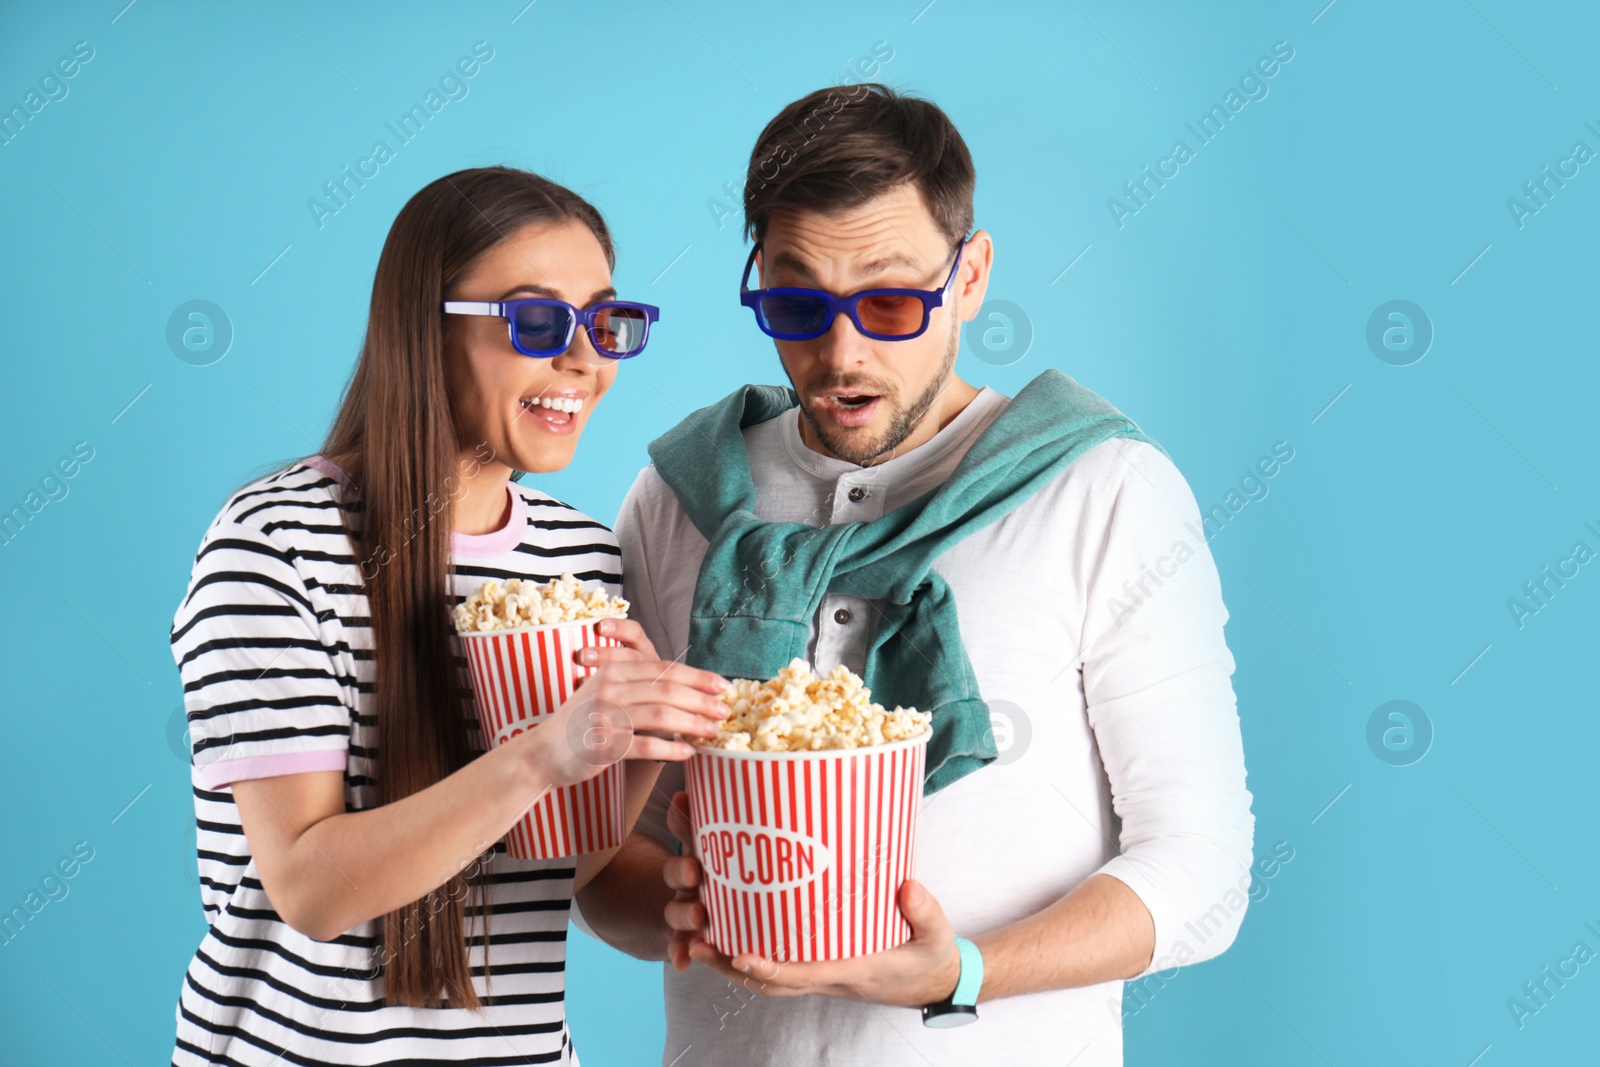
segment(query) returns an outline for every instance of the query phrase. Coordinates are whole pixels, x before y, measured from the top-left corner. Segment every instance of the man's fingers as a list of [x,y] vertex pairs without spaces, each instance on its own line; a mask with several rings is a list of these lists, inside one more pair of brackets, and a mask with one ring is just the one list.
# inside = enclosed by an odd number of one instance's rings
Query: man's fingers
[[686,972],[692,961],[689,952],[689,942],[692,935],[675,931],[669,936],[668,959],[677,970]]
[[784,966],[757,954],[746,953],[729,960],[735,970],[748,975],[758,981],[767,984],[797,990],[814,988],[823,983],[823,964],[809,965],[791,964]]
[[913,938],[917,940],[938,940],[953,937],[953,931],[939,904],[920,882],[909,878],[901,887],[899,898],[900,910],[912,928]]
[[[805,991],[800,988],[763,979],[758,974],[739,969],[732,961],[702,939],[696,939],[688,945],[691,959],[704,965],[731,981],[751,991],[770,996],[793,996]],[[769,964],[760,971],[761,974],[782,972],[768,961],[762,961]]]
[[686,792],[678,792],[673,797],[669,806],[668,817],[668,829],[682,842],[688,844],[692,842],[693,836],[692,822]]
[[700,864],[691,856],[680,856],[667,859],[663,865],[663,878],[669,888],[679,891],[687,891],[696,890],[700,883]]
[[665,919],[670,929],[686,934],[697,933],[704,929],[707,920],[704,908],[695,900],[672,900],[666,906],[664,912]]

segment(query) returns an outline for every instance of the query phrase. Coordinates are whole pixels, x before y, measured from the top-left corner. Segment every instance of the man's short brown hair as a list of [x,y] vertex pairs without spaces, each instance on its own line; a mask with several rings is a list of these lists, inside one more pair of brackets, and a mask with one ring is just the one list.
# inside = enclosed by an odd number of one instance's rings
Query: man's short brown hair
[[972,230],[975,174],[968,148],[950,118],[933,102],[901,94],[881,83],[818,90],[786,106],[761,132],[750,159],[744,191],[746,234],[760,242],[772,213],[780,208],[830,214],[854,208],[909,181],[917,188],[939,228],[953,245]]

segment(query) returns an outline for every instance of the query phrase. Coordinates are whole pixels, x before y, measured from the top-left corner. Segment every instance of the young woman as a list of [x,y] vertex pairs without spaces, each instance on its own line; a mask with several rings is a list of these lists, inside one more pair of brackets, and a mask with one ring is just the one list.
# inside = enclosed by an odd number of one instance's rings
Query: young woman
[[527,172],[495,167],[453,173],[421,190],[400,212],[381,251],[361,359],[322,452],[235,492],[204,536],[171,634],[190,718],[202,901],[211,926],[188,970],[177,1012],[176,1064],[576,1063],[563,1012],[565,941],[571,897],[611,856],[533,862],[510,860],[499,840],[545,790],[596,776],[606,762],[578,744],[600,699],[620,729],[609,735],[611,754],[627,756],[630,819],[642,806],[662,761],[688,758],[686,738],[714,734],[724,679],[660,660],[635,622],[604,623],[626,648],[586,657],[601,668],[549,722],[484,754],[449,610],[487,578],[544,580],[566,572],[620,594],[620,552],[607,528],[509,475],[564,469],[592,410],[614,383],[620,361],[642,350],[656,309],[614,300],[612,240],[598,211],[572,192]]

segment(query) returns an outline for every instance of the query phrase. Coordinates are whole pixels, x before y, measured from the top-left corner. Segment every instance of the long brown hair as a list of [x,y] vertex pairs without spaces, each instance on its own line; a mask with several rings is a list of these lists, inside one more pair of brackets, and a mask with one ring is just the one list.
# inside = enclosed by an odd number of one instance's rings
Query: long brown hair
[[[443,299],[488,248],[525,225],[578,220],[592,230],[613,267],[614,253],[608,228],[598,211],[578,194],[529,172],[498,166],[459,171],[428,184],[403,207],[388,233],[375,274],[367,330],[356,368],[322,451],[344,467],[361,491],[344,511],[344,522],[360,566],[370,610],[378,738],[377,781],[380,803],[393,802],[425,789],[465,765],[473,757],[449,622],[451,488],[465,443],[445,363]],[[488,894],[480,880],[460,872],[432,894],[383,917],[380,943],[386,1002],[394,1006],[482,1008],[471,977],[464,931],[468,895],[482,908],[487,953]]]

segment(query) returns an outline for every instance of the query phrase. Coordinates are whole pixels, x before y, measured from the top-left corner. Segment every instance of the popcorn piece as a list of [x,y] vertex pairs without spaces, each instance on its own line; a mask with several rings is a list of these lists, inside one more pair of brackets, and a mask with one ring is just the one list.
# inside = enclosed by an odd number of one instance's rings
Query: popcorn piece
[[720,724],[717,737],[704,743],[730,751],[807,751],[856,748],[885,744],[918,736],[931,729],[931,713],[897,706],[892,712],[873,702],[864,681],[841,664],[824,676],[815,675],[804,659],[796,658],[768,682],[735,678],[720,697],[732,710],[729,718]]
[[545,583],[526,582],[515,577],[503,584],[491,578],[452,611],[452,619],[458,632],[484,632],[522,627],[625,616],[630,605],[625,599],[609,596],[602,588],[586,586],[570,573],[564,573],[558,578]]

